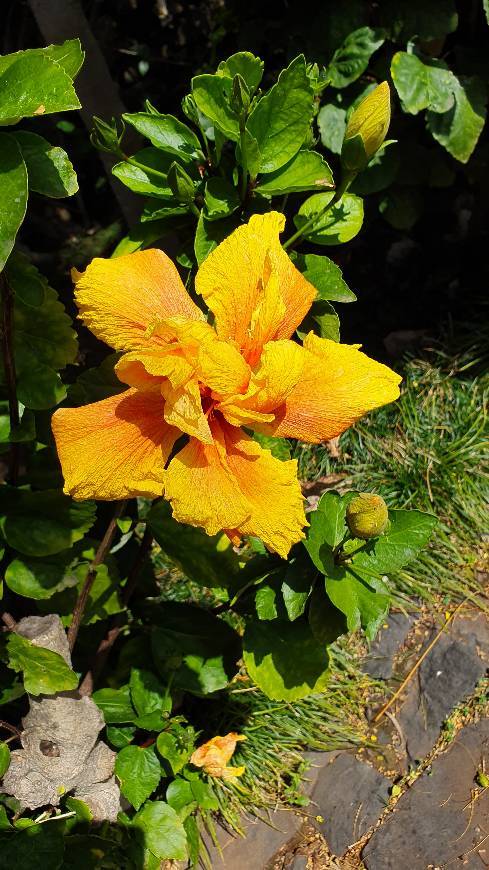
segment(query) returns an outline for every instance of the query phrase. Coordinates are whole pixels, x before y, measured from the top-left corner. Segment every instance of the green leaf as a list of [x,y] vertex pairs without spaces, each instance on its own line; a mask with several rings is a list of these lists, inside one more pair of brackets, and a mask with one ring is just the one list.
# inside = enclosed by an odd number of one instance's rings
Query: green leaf
[[[347,242],[354,238],[360,230],[363,222],[363,200],[355,195],[347,193],[324,215],[317,218],[317,222],[304,235],[305,239],[319,245],[334,245]],[[303,203],[293,220],[298,230],[312,217],[319,214],[333,198],[334,194],[329,192],[312,195]]]
[[349,500],[332,491],[323,494],[318,503],[317,509],[309,514],[310,527],[307,531],[307,538],[304,545],[317,569],[325,574],[330,564],[332,550],[339,546],[347,532],[346,519],[346,510]]
[[266,621],[276,619],[280,616],[284,618],[286,614],[282,612],[283,608],[281,592],[282,571],[270,573],[263,583],[260,584],[255,593],[255,608],[258,619]]
[[401,100],[404,111],[415,114],[424,109],[429,108],[432,112],[439,113],[447,112],[454,105],[454,89],[458,80],[443,62],[430,57],[429,63],[424,63],[416,55],[405,52],[398,52],[392,57],[391,68],[391,73],[394,84]]
[[289,620],[293,622],[299,617],[303,615],[311,590],[315,572],[311,570],[312,567],[310,561],[302,547],[301,547],[296,555],[294,555],[287,566],[281,588],[283,599]]
[[154,801],[146,804],[136,815],[132,822],[132,826],[141,834],[141,841],[144,847],[148,851],[156,858],[161,860],[166,859],[185,860],[187,855],[185,828],[174,809],[164,802],[160,801]]
[[335,52],[326,72],[332,86],[336,88],[344,88],[353,82],[366,70],[371,56],[384,42],[384,37],[381,31],[366,27],[362,27],[350,33],[339,48]]
[[55,652],[35,645],[30,640],[12,632],[7,638],[7,650],[10,667],[17,672],[22,671],[25,690],[31,695],[49,694],[76,689],[78,685],[78,677],[68,665],[62,656]]
[[58,45],[50,45],[45,48],[30,50],[46,56],[55,61],[62,67],[68,76],[72,79],[76,77],[83,64],[85,54],[82,49],[80,40],[77,38],[67,40],[63,43]]
[[235,216],[228,217],[221,220],[208,220],[201,211],[197,226],[194,245],[195,255],[199,266],[212,251],[239,225],[239,219]]
[[164,731],[158,735],[156,743],[158,751],[164,760],[169,766],[168,774],[175,775],[187,764],[193,751],[195,742],[195,733],[192,728],[184,729],[179,727],[174,734],[172,731]]
[[416,510],[390,510],[389,515],[390,525],[387,531],[354,557],[353,564],[363,569],[382,574],[388,574],[398,571],[414,559],[426,545],[438,521],[435,516]]
[[302,341],[308,333],[312,331],[322,338],[326,338],[339,343],[340,337],[340,325],[338,316],[333,307],[329,302],[322,300],[315,300],[308,313],[300,326],[296,331]]
[[320,109],[317,120],[319,130],[322,144],[332,152],[336,154],[341,153],[346,127],[346,111],[343,109],[332,104],[327,104]]
[[400,159],[398,149],[394,147],[387,147],[377,152],[363,171],[357,175],[351,187],[353,193],[363,196],[378,192],[391,186],[395,180],[399,169]]
[[0,839],[0,867],[4,870],[10,870],[17,867],[23,870],[60,870],[64,865],[64,854],[65,842],[60,823],[53,822],[48,825],[43,824],[33,825],[19,832],[7,832]]
[[150,671],[133,668],[131,672],[130,683],[131,700],[138,714],[137,725],[147,730],[159,730],[163,727],[165,715],[171,713],[172,703],[171,695],[168,690],[154,674]]
[[308,133],[313,112],[314,98],[313,91],[307,73],[304,56],[300,55],[280,74],[277,82],[264,97],[260,99],[250,114],[246,125],[247,129],[257,142],[261,157],[260,171],[266,173],[273,172],[288,163],[299,150],[304,142]]
[[[90,589],[82,623],[84,625],[92,624],[109,616],[120,612],[124,609],[119,598],[120,579],[115,558],[109,554],[104,563],[98,566],[95,571],[95,579]],[[96,547],[85,539],[77,564],[71,569],[75,575],[77,580],[76,585],[62,583],[60,587],[62,591],[57,591],[48,604],[43,602],[38,605],[39,609],[44,612],[50,612],[54,610],[62,616],[65,625],[70,625],[74,607],[84,584],[89,567],[95,555]]]
[[298,192],[314,189],[334,188],[331,169],[319,153],[312,151],[299,151],[290,161],[275,172],[261,176],[257,191],[269,195],[274,195]]
[[5,272],[9,285],[13,290],[17,299],[20,299],[24,304],[36,307],[42,305],[45,296],[45,292],[48,285],[47,279],[33,266],[25,255],[19,251],[15,250],[10,256],[5,268]]
[[100,689],[93,693],[92,697],[95,702],[102,712],[106,723],[111,724],[132,723],[137,716],[131,702],[129,685],[117,689],[109,688]]
[[380,579],[367,575],[354,565],[343,568],[337,568],[331,571],[325,580],[326,593],[335,607],[346,616],[348,631],[354,631],[362,626],[368,639],[372,640],[375,636],[389,609],[390,599],[385,586]]
[[326,595],[325,590],[324,583],[319,581],[315,586],[310,598],[308,614],[308,619],[311,630],[316,640],[322,645],[328,646],[336,641],[338,637],[346,633],[348,629],[345,615],[333,605]]
[[75,383],[68,388],[68,405],[75,407],[81,405],[97,402],[126,390],[126,386],[115,376],[114,367],[120,357],[118,354],[110,354],[98,367],[90,368],[79,375]]
[[167,153],[178,157],[183,161],[199,160],[203,157],[199,140],[195,133],[185,124],[172,115],[140,112],[132,114],[123,114],[123,119],[149,140],[155,147]]
[[5,400],[0,400],[0,444],[25,442],[34,440],[36,436],[35,418],[32,412],[26,409],[20,404],[19,409],[20,423],[11,428],[10,422],[9,403]]
[[453,91],[455,99],[455,104],[451,110],[443,114],[427,113],[427,126],[434,138],[457,160],[463,163],[467,163],[477,144],[486,120],[487,87],[484,81],[476,76],[471,77],[462,77],[454,83]]
[[10,751],[8,746],[3,740],[0,744],[0,778],[2,778],[6,772],[10,764]]
[[356,296],[348,287],[344,280],[339,266],[326,256],[311,254],[304,255],[295,253],[294,263],[304,276],[318,290],[318,298],[325,301],[348,303],[356,300]]
[[214,692],[225,687],[236,673],[237,668],[236,664],[240,656],[241,648],[240,640],[236,632],[226,623],[201,608],[185,604],[165,602],[158,608],[158,627],[154,628],[152,635],[152,644],[153,656],[158,669],[164,678],[168,678],[173,671],[175,686],[198,695]]
[[27,168],[29,189],[47,196],[56,198],[70,196],[78,191],[78,183],[76,174],[66,152],[62,148],[51,145],[46,139],[34,133],[19,131],[14,134]]
[[0,271],[2,270],[11,252],[19,229],[25,217],[28,195],[28,183],[27,170],[19,146],[11,135],[1,133],[0,138]]
[[48,409],[60,403],[66,397],[66,388],[57,372],[48,366],[38,363],[35,368],[34,358],[30,356],[28,365],[24,355],[24,364],[17,374],[17,394],[20,401],[30,409],[39,410]]
[[191,84],[193,97],[198,108],[226,137],[234,141],[238,141],[240,134],[238,117],[231,107],[232,85],[232,79],[223,75],[204,74],[192,78]]
[[8,566],[5,572],[5,581],[10,589],[21,596],[38,600],[49,599],[57,592],[67,587],[75,585],[79,579],[73,565],[77,558],[71,550],[66,550],[48,557],[41,558],[17,556]]
[[144,748],[137,746],[129,745],[122,749],[117,755],[115,763],[115,773],[119,780],[122,793],[137,811],[158,786],[161,776],[161,768],[153,746]]
[[305,619],[301,618],[292,623],[275,619],[271,622],[251,621],[247,623],[243,640],[245,666],[250,676],[267,697],[277,700],[293,701],[311,694],[324,691],[327,685],[329,676],[328,668],[329,660],[326,650],[315,639]]
[[[173,200],[173,193],[167,181],[167,174],[170,166],[173,161],[171,156],[154,147],[149,147],[141,150],[133,157],[142,166],[136,166],[125,160],[112,166],[112,174],[117,178],[127,187],[134,192],[148,195],[152,197],[168,200]],[[150,171],[155,169],[157,173],[163,173],[163,177]]]
[[106,731],[108,741],[117,749],[121,749],[131,744],[133,740],[136,730],[136,726],[117,726],[107,726]]
[[415,38],[423,41],[440,40],[457,29],[458,17],[454,0],[436,0],[436,3],[427,3],[423,0],[387,0],[379,9],[382,24],[389,29],[395,41],[402,42],[409,41]]
[[263,61],[250,52],[242,51],[234,54],[226,60],[221,62],[218,67],[218,73],[233,79],[235,75],[240,75],[247,85],[251,94],[255,92],[261,81],[263,73],[264,65]]
[[381,199],[379,203],[379,211],[387,222],[396,229],[407,230],[414,226],[423,211],[424,201],[421,191],[417,187],[403,186],[392,186]]
[[81,539],[94,523],[96,507],[94,502],[74,502],[71,498],[56,490],[48,490],[36,492],[4,486],[0,490],[0,521],[5,539],[15,549],[28,556],[44,556],[53,554],[65,549]]
[[214,177],[207,180],[205,191],[205,216],[209,221],[220,219],[234,212],[241,204],[240,198],[236,189],[225,178]]
[[[187,223],[186,218],[190,213],[190,209],[189,204],[177,204],[174,200],[168,201],[164,206],[157,199],[150,199],[145,202],[144,208],[140,219],[142,224],[153,222],[158,222],[157,231],[155,235],[152,225],[148,227],[139,227],[139,231],[141,231],[145,234],[143,238],[145,248],[148,244],[147,237],[150,243],[153,235],[153,241],[170,232],[174,231]],[[114,256],[124,253],[118,247],[112,256]],[[135,228],[131,232],[131,238],[135,233]],[[130,254],[134,248],[126,251]]]
[[60,64],[46,55],[38,53],[33,49],[0,58],[0,124],[12,124],[23,118],[81,108],[71,79]]
[[291,446],[288,440],[284,438],[277,437],[261,434],[263,433],[253,432],[253,437],[264,449],[269,450],[274,457],[281,460],[289,460],[291,457]]
[[148,524],[163,552],[178,565],[184,574],[191,580],[200,585],[212,588],[226,587],[239,570],[239,559],[226,535],[222,534],[209,536],[201,529],[179,523],[172,518],[170,505],[165,501],[158,501],[151,509],[147,519]]

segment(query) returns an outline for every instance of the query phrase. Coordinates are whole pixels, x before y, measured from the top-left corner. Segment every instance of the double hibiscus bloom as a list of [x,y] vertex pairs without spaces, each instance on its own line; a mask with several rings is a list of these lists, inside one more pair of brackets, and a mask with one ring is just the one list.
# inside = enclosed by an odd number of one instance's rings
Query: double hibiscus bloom
[[82,319],[95,335],[123,354],[115,368],[117,377],[130,388],[110,398],[76,409],[61,408],[53,416],[53,428],[65,481],[65,492],[77,499],[117,500],[139,496],[154,498],[162,495],[171,502],[175,520],[204,528],[211,535],[224,530],[234,542],[247,535],[259,536],[268,548],[286,558],[291,546],[302,538],[307,524],[295,460],[280,461],[250,437],[250,431],[316,443],[339,435],[369,410],[398,398],[400,379],[394,372],[364,355],[357,347],[307,335],[302,346],[291,338],[311,307],[317,291],[293,265],[278,241],[286,219],[273,212],[251,217],[249,223],[238,228],[209,255],[197,273],[195,287],[213,315],[212,325],[188,294],[172,261],[160,250],[147,250],[114,259],[94,259],[83,274],[75,273],[76,299]]

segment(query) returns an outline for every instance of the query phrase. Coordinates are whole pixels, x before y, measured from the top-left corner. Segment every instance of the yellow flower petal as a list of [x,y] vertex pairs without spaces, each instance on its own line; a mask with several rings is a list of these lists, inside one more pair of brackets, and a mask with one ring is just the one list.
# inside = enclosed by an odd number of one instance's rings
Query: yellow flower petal
[[319,338],[311,332],[304,341],[304,366],[301,377],[284,402],[275,412],[275,422],[258,427],[261,431],[279,436],[292,437],[308,442],[315,443],[338,436],[370,410],[398,399],[401,377],[386,366],[371,359],[359,350],[357,346],[347,345]]
[[267,547],[285,558],[292,545],[304,537],[303,529],[306,524],[304,503],[297,478],[297,462],[293,460],[281,462],[240,430],[214,419],[210,424],[214,440],[214,445],[203,444],[192,438],[187,446],[171,460],[166,474],[165,494],[172,504],[174,517],[179,521],[203,527],[210,536],[221,530],[229,530],[232,535],[254,535],[262,539]]
[[192,376],[194,369],[179,352],[161,348],[157,348],[131,352],[124,354],[115,366],[115,372],[119,379],[130,386],[143,390],[149,389],[154,391],[156,383],[161,383],[164,379],[168,379],[171,385],[176,389],[186,383]]
[[266,341],[290,337],[306,315],[316,295],[316,290],[294,266],[280,244],[279,235],[285,224],[284,216],[274,211],[263,215],[253,215],[248,223],[238,228],[209,255],[200,267],[196,277],[196,291],[200,293],[215,316],[216,328],[219,336],[236,342],[246,358],[253,362],[258,358],[261,347]]
[[148,343],[157,344],[162,342],[158,337],[147,339],[144,334],[152,322],[175,315],[194,320],[204,319],[202,313],[189,296],[172,261],[159,249],[150,249],[111,259],[94,258],[84,273],[72,271],[76,287],[75,298],[82,318],[88,328],[98,337],[117,350],[129,350],[138,348]]
[[52,417],[52,427],[65,481],[64,492],[77,499],[115,500],[140,496],[152,498],[162,495],[165,464],[179,432],[165,422],[163,415],[163,397],[158,393],[140,393],[133,389],[99,402],[75,409],[61,408]]
[[174,426],[184,433],[194,436],[203,442],[212,444],[213,440],[208,421],[202,409],[201,395],[198,383],[191,379],[184,385],[175,389],[167,382],[162,384],[162,393],[165,398],[164,417],[168,424]]

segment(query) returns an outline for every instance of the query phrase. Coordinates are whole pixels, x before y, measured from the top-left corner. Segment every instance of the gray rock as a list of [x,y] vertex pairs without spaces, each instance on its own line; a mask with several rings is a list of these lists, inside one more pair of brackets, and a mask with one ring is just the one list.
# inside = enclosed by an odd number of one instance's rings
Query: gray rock
[[[478,681],[484,674],[487,666],[478,650],[484,639],[482,622],[468,618],[457,620],[453,630],[442,635],[430,653],[422,663],[416,676],[409,685],[406,697],[397,716],[398,721],[404,734],[408,756],[411,761],[422,759],[431,749],[438,737],[443,722],[455,707],[468,695],[472,693]],[[484,614],[486,641],[489,633],[486,619]]]
[[386,619],[388,628],[382,628],[379,634],[371,646],[369,653],[363,663],[363,670],[373,677],[386,680],[392,678],[394,658],[405,639],[414,620],[413,616],[400,613],[393,613]]
[[489,742],[489,719],[463,729],[447,752],[435,759],[431,774],[424,773],[400,799],[394,811],[374,833],[363,851],[363,859],[367,870],[424,870],[428,867],[480,868],[486,865],[489,852],[489,791],[482,793],[478,800],[472,801],[475,785],[474,780],[482,758],[487,757]]
[[318,813],[325,819],[319,826],[328,843],[331,852],[336,855],[342,855],[350,845],[358,840],[377,820],[387,804],[391,782],[374,768],[356,758],[348,752],[338,753],[334,760],[321,771],[312,796],[318,807]]
[[296,854],[291,865],[290,870],[307,870],[308,859],[307,855],[301,854]]

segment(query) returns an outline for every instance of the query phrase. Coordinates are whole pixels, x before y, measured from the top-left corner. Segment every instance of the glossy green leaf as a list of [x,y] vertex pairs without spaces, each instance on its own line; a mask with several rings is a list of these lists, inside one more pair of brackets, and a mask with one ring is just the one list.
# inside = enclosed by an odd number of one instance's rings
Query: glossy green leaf
[[173,193],[167,181],[167,175],[169,168],[173,161],[172,156],[164,153],[156,147],[147,147],[136,153],[133,159],[142,165],[137,166],[127,161],[123,161],[114,165],[111,172],[127,187],[134,192],[168,200],[173,199]]
[[356,300],[356,296],[348,287],[343,278],[340,267],[330,259],[323,255],[308,254],[304,255],[296,253],[293,259],[296,266],[304,275],[307,280],[317,289],[319,299],[327,301],[348,303]]
[[228,585],[239,570],[239,561],[227,536],[223,534],[209,536],[201,529],[179,523],[173,519],[170,505],[165,501],[159,501],[151,509],[147,521],[157,541],[166,555],[179,566],[182,571],[188,578],[202,586],[223,588]]
[[320,578],[315,586],[310,598],[308,610],[308,622],[315,639],[322,645],[328,646],[336,641],[338,637],[344,634],[348,631],[346,619],[345,615],[334,606],[326,594],[324,583]]
[[384,42],[384,37],[381,31],[366,27],[361,27],[348,35],[340,47],[336,50],[328,67],[326,73],[331,85],[336,88],[344,88],[356,80],[366,69],[372,55]]
[[356,194],[363,196],[378,192],[391,186],[395,180],[399,169],[400,160],[398,148],[395,145],[381,150],[375,154],[367,166],[355,179],[351,187],[351,191]]
[[113,725],[111,726],[107,726],[106,731],[107,739],[111,745],[117,749],[121,749],[131,744],[136,733],[136,726],[119,726]]
[[425,41],[440,40],[457,29],[458,19],[455,0],[437,0],[433,3],[428,3],[423,0],[384,0],[379,10],[381,24],[389,29],[395,41],[404,42],[414,39]]
[[322,144],[332,152],[336,154],[340,154],[346,129],[346,111],[343,109],[332,104],[327,104],[320,109],[317,120],[319,130]]
[[52,145],[45,139],[37,134],[24,131],[19,131],[14,134],[21,151],[27,168],[29,189],[49,197],[59,198],[74,195],[78,190],[78,183],[76,174],[66,152],[62,148]]
[[5,270],[6,276],[10,286],[14,292],[16,299],[27,305],[35,307],[42,305],[45,297],[45,292],[48,285],[47,279],[33,266],[25,255],[19,251],[15,250],[10,256],[6,265]]
[[333,605],[345,615],[348,631],[356,631],[361,625],[369,641],[374,638],[389,609],[390,599],[387,589],[382,581],[377,577],[367,575],[354,565],[346,567],[333,569],[325,580],[326,593]]
[[77,558],[71,549],[46,557],[40,558],[18,555],[8,566],[5,572],[5,580],[9,588],[18,595],[37,600],[49,599],[57,592],[63,589],[77,584],[79,579],[74,566]]
[[311,590],[314,577],[316,573],[312,568],[310,561],[303,549],[301,547],[295,555],[289,561],[283,579],[281,589],[283,599],[289,620],[293,622],[304,613]]
[[268,195],[275,195],[305,191],[313,189],[326,189],[334,187],[331,169],[319,153],[312,151],[300,151],[289,162],[273,173],[266,174],[261,176],[257,190]]
[[385,574],[396,572],[413,560],[426,545],[438,521],[435,516],[416,510],[390,510],[389,515],[390,524],[385,534],[376,539],[354,557],[353,564],[369,571]]
[[160,801],[147,802],[144,807],[137,813],[132,822],[132,827],[141,834],[141,842],[145,849],[159,861],[166,859],[185,860],[187,854],[185,830],[181,821],[174,809],[164,802]]
[[44,824],[32,825],[23,830],[14,832],[9,831],[0,837],[1,870],[10,870],[18,867],[24,870],[60,870],[65,866],[64,861],[65,841],[63,835],[62,823],[53,822],[49,825]]
[[264,66],[264,62],[250,52],[242,51],[234,54],[219,64],[218,73],[233,79],[235,75],[240,75],[248,86],[251,94],[255,92],[261,82]]
[[298,230],[313,216],[318,215],[317,221],[304,235],[305,239],[319,245],[335,245],[347,242],[356,236],[362,227],[363,219],[363,200],[352,194],[346,194],[325,214],[321,216],[321,212],[333,197],[334,193],[319,193],[310,197],[303,203],[294,219],[295,224]]
[[[92,624],[124,610],[119,597],[120,579],[115,558],[109,555],[104,562],[96,568],[94,581],[90,589],[83,617],[82,624],[87,625]],[[95,554],[95,547],[85,540],[77,563],[72,569],[77,579],[77,585],[70,585],[68,589],[61,584],[62,591],[55,591],[49,602],[40,602],[37,607],[44,612],[50,612],[54,610],[60,614],[65,625],[70,625],[73,610],[86,578],[87,573]]]
[[132,702],[138,714],[136,724],[146,730],[161,730],[165,719],[171,711],[172,705],[172,696],[158,678],[150,671],[132,668],[129,682]]
[[194,749],[195,743],[195,733],[192,728],[185,729],[180,727],[173,730],[164,731],[158,735],[156,743],[158,751],[164,761],[164,767],[169,769],[167,770],[168,774],[175,775],[187,764]]
[[33,50],[28,50],[0,58],[0,124],[15,123],[22,118],[81,108],[75,91],[71,77],[67,74],[59,62],[52,59],[46,54],[37,53]]
[[220,219],[231,214],[239,208],[241,204],[240,198],[236,188],[225,179],[217,177],[208,179],[205,190],[205,216],[209,221]]
[[392,57],[391,68],[391,73],[393,81],[405,111],[414,114],[428,107],[432,112],[441,113],[447,112],[454,105],[454,89],[458,80],[442,61],[430,58],[429,63],[425,63],[416,55],[405,52],[398,52]]
[[309,527],[304,545],[317,569],[324,573],[330,563],[332,550],[339,546],[347,532],[346,519],[346,511],[348,500],[332,490],[322,495],[315,510],[309,514]]
[[267,697],[279,700],[293,701],[311,694],[324,691],[327,685],[329,676],[328,670],[329,660],[325,648],[316,641],[305,619],[301,618],[292,623],[286,621],[274,620],[269,622],[251,621],[247,623],[243,640],[244,656],[245,665],[250,676]]
[[79,38],[74,38],[57,45],[50,45],[45,48],[30,50],[29,51],[37,52],[44,55],[57,62],[72,80],[76,77],[83,64],[85,54],[82,48]]
[[106,723],[111,724],[132,723],[136,717],[136,712],[132,706],[129,685],[117,689],[109,688],[102,688],[93,693],[92,698],[102,712]]
[[463,77],[455,81],[453,89],[455,101],[453,108],[443,114],[427,113],[427,126],[433,136],[455,159],[463,163],[467,163],[477,144],[486,120],[487,86],[485,82],[477,76]]
[[94,523],[96,510],[94,502],[74,502],[71,498],[56,490],[48,490],[36,492],[4,486],[0,490],[0,520],[5,538],[13,548],[28,556],[44,556],[53,554],[65,549],[81,539]]
[[23,364],[17,373],[17,394],[19,399],[26,407],[36,410],[43,410],[51,408],[61,402],[66,396],[66,388],[61,379],[60,375],[50,367],[41,363],[36,364],[33,356],[28,358],[24,355]]
[[1,741],[0,744],[0,778],[2,778],[6,772],[10,764],[10,751],[8,746],[5,742]]
[[235,216],[228,217],[221,220],[208,220],[201,211],[196,231],[194,247],[197,263],[199,267],[211,251],[231,233],[236,228],[239,223],[239,219]]
[[193,97],[198,108],[226,137],[237,142],[239,138],[239,122],[238,117],[231,107],[232,79],[223,75],[202,74],[193,78],[191,84]]
[[74,407],[96,402],[125,391],[126,387],[115,375],[114,367],[120,357],[120,354],[110,354],[98,367],[90,368],[83,372],[68,389],[68,404]]
[[286,69],[281,72],[277,82],[264,97],[260,99],[250,114],[246,126],[258,145],[261,157],[260,172],[265,173],[273,172],[286,164],[299,151],[307,136],[313,111],[314,94],[307,74],[304,56],[300,54]]
[[22,670],[25,689],[30,695],[53,694],[57,692],[73,690],[78,686],[78,677],[67,664],[62,656],[55,652],[35,645],[29,640],[15,633],[10,633],[7,640],[7,651],[9,667],[18,672]]
[[290,443],[287,439],[261,434],[263,433],[254,432],[253,437],[263,448],[270,451],[273,456],[281,460],[289,460],[291,457],[291,447]]
[[159,607],[157,618],[158,622],[152,633],[152,649],[155,662],[164,679],[169,679],[173,673],[173,685],[201,696],[225,687],[236,673],[238,660],[241,652],[240,640],[237,634],[228,624],[202,609],[191,605],[167,602]]
[[[190,213],[190,209],[189,204],[177,203],[174,199],[164,204],[160,200],[154,199],[147,199],[140,219],[142,224],[159,222],[158,234],[153,238],[158,238],[170,232],[174,231],[188,222],[187,217]],[[145,227],[144,225],[141,230],[150,237],[153,232],[153,226]],[[133,228],[131,235],[136,231]],[[192,222],[195,220],[192,215]],[[120,250],[118,247],[117,256]],[[144,241],[146,246],[146,238]],[[112,255],[115,256],[116,252]]]
[[332,305],[327,301],[321,299],[314,301],[308,313],[297,331],[298,336],[303,340],[308,333],[312,331],[321,338],[329,339],[338,342],[340,339],[340,323],[338,315]]
[[184,161],[190,161],[199,159],[203,157],[199,140],[195,133],[185,124],[171,115],[139,112],[131,114],[127,113],[123,115],[123,119],[149,140],[155,147]]
[[120,783],[121,792],[137,811],[156,789],[161,777],[161,768],[153,746],[143,748],[135,745],[129,745],[121,750],[117,755],[115,762],[115,773]]
[[45,289],[43,304],[35,308],[26,305],[16,296],[14,307],[14,348],[19,371],[23,368],[23,358],[30,358],[33,354],[37,361],[58,370],[75,361],[78,350],[76,335],[71,324],[71,320],[58,298],[57,292],[47,285]]
[[28,183],[27,170],[19,147],[15,139],[10,134],[0,133],[0,270],[2,270],[13,248],[17,233],[25,217],[28,195]]
[[19,405],[20,423],[11,427],[10,420],[9,404],[7,400],[0,401],[0,444],[25,442],[34,440],[36,436],[35,418],[32,412],[26,409]]

